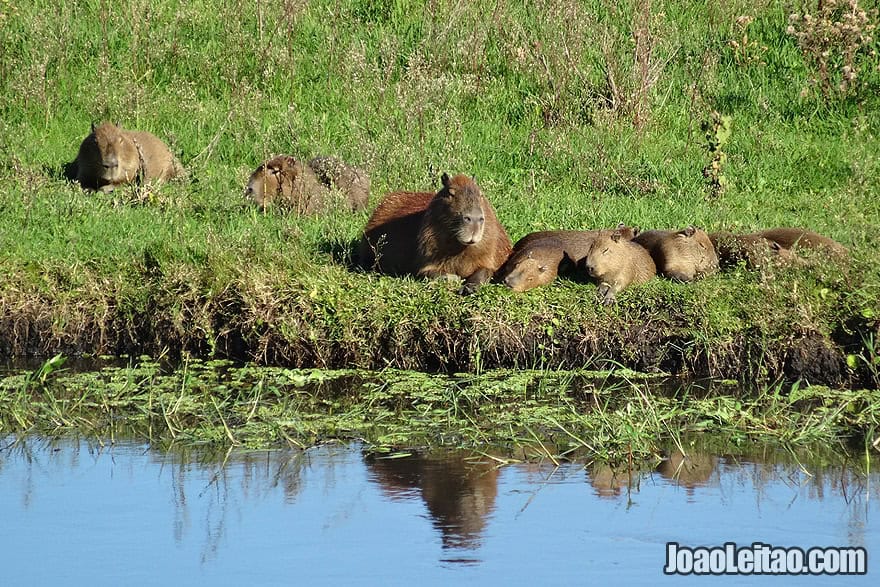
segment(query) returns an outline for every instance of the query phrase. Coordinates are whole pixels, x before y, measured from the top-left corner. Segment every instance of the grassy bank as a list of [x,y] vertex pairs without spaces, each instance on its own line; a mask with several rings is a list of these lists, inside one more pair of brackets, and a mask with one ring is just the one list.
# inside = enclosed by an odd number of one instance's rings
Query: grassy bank
[[[840,90],[849,41],[840,40],[824,63],[801,23],[789,14],[816,10],[812,3],[764,2],[597,2],[299,2],[238,4],[129,0],[114,4],[87,0],[48,8],[9,0],[0,7],[0,356],[88,352],[215,353],[288,366],[479,370],[490,367],[579,367],[613,361],[638,369],[767,380],[782,377],[839,385],[876,385],[878,293],[880,74],[876,38],[853,54],[858,82]],[[736,270],[687,286],[658,280],[624,293],[615,308],[598,307],[593,284],[565,280],[520,296],[495,285],[462,300],[450,285],[358,273],[349,267],[351,247],[368,215],[339,213],[308,219],[257,212],[241,200],[244,180],[257,163],[275,153],[334,154],[366,169],[372,177],[372,204],[391,189],[433,189],[441,171],[473,173],[514,239],[537,229],[610,227],[621,221],[653,229],[697,224],[714,231],[801,224],[837,239],[853,251],[846,267],[818,265],[758,273]],[[91,122],[105,118],[164,137],[190,171],[189,178],[160,188],[132,188],[109,195],[84,193],[61,177]],[[730,118],[730,139],[709,125],[714,111]],[[703,176],[714,157],[720,173]]]
[[236,367],[226,361],[187,361],[170,372],[152,360],[142,360],[80,373],[66,371],[59,360],[0,380],[0,433],[63,434],[73,432],[106,439],[140,437],[156,445],[204,443],[258,448],[286,444],[303,447],[333,440],[361,440],[377,452],[406,448],[464,448],[548,459],[583,458],[602,461],[652,461],[671,445],[681,447],[698,435],[717,450],[748,450],[752,445],[789,447],[822,445],[842,453],[872,453],[880,426],[880,403],[876,391],[838,391],[818,386],[772,386],[761,390],[747,389],[729,383],[664,385],[663,380],[621,370],[614,372],[489,371],[482,374],[430,375],[409,371],[299,370],[265,367]]

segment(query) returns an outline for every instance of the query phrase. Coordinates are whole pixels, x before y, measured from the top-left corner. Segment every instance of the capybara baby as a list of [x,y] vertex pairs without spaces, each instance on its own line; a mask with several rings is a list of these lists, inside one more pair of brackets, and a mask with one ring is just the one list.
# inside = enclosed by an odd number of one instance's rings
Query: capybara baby
[[338,190],[345,196],[347,204],[352,211],[357,211],[366,208],[368,201],[370,189],[370,179],[366,172],[361,169],[354,167],[335,157],[329,156],[319,156],[309,160],[309,165],[324,185]]
[[359,248],[359,261],[362,267],[396,275],[416,275],[430,278],[453,275],[466,279],[461,293],[470,293],[490,278],[509,256],[512,248],[508,235],[497,219],[494,209],[471,178],[461,174],[451,178],[444,173],[442,177],[442,187],[435,195],[428,192],[396,192],[387,195],[376,209],[367,224]]
[[303,215],[309,215],[325,210],[331,203],[331,187],[339,190],[345,198],[347,208],[353,211],[363,209],[366,205],[369,193],[369,178],[363,171],[356,169],[333,157],[316,157],[306,164],[292,156],[280,155],[264,162],[250,175],[245,191],[245,197],[250,198],[264,209],[272,205],[291,210]]
[[691,226],[679,231],[663,230],[652,230],[639,233],[632,240],[647,249],[655,263],[657,272],[669,278],[689,282],[717,271],[719,266],[718,258],[709,236],[701,229]]
[[771,240],[779,244],[782,248],[787,249],[807,248],[821,250],[842,257],[848,254],[847,248],[832,239],[812,231],[800,228],[787,228],[781,227],[759,231],[754,234]]
[[110,193],[119,185],[152,180],[165,181],[183,173],[183,167],[162,141],[149,132],[125,130],[112,123],[105,122],[97,126],[93,124],[91,132],[81,143],[77,157],[72,166],[71,173],[83,188]]
[[735,234],[728,232],[720,231],[709,234],[719,260],[719,265],[724,268],[731,267],[743,261],[748,269],[761,269],[771,263],[780,264],[788,264],[792,259],[791,251],[780,246],[777,242],[755,234]]
[[513,252],[497,273],[497,280],[516,292],[524,292],[530,289],[551,283],[556,277],[562,264],[568,260],[563,241],[554,237],[547,237],[539,239],[532,239],[522,246],[515,246]]
[[644,247],[628,239],[622,230],[604,231],[595,239],[585,260],[587,273],[599,283],[598,294],[603,304],[609,305],[615,301],[617,293],[630,285],[646,282],[656,275],[656,266],[651,256]]
[[[602,231],[598,230],[547,230],[528,234],[518,240],[513,249],[514,253],[536,241],[548,238],[555,238],[562,242],[565,254],[575,267],[581,267],[595,239]],[[638,229],[627,226],[621,222],[617,227],[624,239],[631,239],[638,233]]]

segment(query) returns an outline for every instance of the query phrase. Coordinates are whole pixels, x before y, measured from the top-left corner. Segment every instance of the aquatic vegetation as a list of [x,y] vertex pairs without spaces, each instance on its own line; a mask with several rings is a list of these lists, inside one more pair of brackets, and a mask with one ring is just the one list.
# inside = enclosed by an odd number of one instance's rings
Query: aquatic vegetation
[[0,379],[0,433],[38,432],[52,434],[75,432],[106,438],[134,435],[156,444],[199,443],[253,447],[288,445],[306,447],[333,440],[361,440],[379,451],[419,448],[499,449],[518,458],[566,459],[573,456],[606,461],[655,459],[663,447],[691,434],[739,445],[758,440],[788,445],[820,442],[842,446],[874,446],[880,430],[880,399],[876,390],[842,391],[820,386],[778,385],[751,391],[724,382],[684,383],[623,371],[489,370],[479,374],[444,375],[389,369],[383,371],[291,369],[232,364],[227,361],[187,360],[172,369],[144,357],[129,364],[82,372],[55,371],[41,380],[31,370]]

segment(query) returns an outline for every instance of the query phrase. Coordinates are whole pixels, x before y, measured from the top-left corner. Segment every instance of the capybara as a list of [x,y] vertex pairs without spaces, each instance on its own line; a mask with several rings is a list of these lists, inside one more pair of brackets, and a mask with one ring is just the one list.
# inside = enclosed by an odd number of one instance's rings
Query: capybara
[[319,156],[309,160],[309,165],[324,185],[339,190],[345,196],[347,204],[352,211],[357,211],[366,208],[368,201],[370,189],[370,179],[366,172],[361,169],[354,167],[335,157],[327,156]]
[[[555,238],[562,242],[565,254],[575,267],[581,267],[595,238],[603,231],[600,230],[549,230],[530,233],[519,239],[514,246],[513,253],[516,254],[519,250],[535,241],[547,238]],[[630,240],[638,233],[638,229],[627,226],[621,222],[617,227],[624,239]]]
[[516,292],[524,292],[530,289],[551,283],[556,277],[560,269],[560,265],[569,260],[565,250],[564,244],[559,238],[551,237],[529,240],[524,246],[515,246],[513,252],[497,273],[497,280]]
[[689,282],[717,271],[719,266],[718,258],[709,236],[701,229],[691,226],[679,231],[663,230],[652,230],[639,233],[632,240],[647,249],[655,263],[657,272],[669,278]]
[[743,261],[748,269],[760,269],[771,263],[782,264],[787,264],[793,260],[791,251],[782,247],[779,243],[756,234],[735,234],[728,232],[720,231],[709,234],[719,260],[719,265],[724,268],[731,267]]
[[781,227],[759,231],[754,234],[771,240],[779,244],[782,248],[787,249],[807,248],[821,250],[842,257],[848,254],[847,248],[832,239],[809,230],[800,228],[787,228]]
[[453,275],[466,279],[461,293],[470,293],[490,278],[509,256],[512,248],[510,239],[498,220],[493,208],[472,179],[464,175],[457,175],[451,179],[444,173],[442,177],[442,187],[435,195],[428,192],[397,192],[389,194],[382,200],[369,220],[359,247],[359,261],[362,267],[396,275],[416,275],[430,278]]
[[366,205],[369,193],[369,179],[365,172],[350,166],[335,157],[316,157],[306,164],[292,156],[280,155],[264,162],[250,175],[245,191],[245,197],[250,198],[265,210],[271,205],[291,210],[303,215],[313,214],[327,209],[331,202],[331,189],[338,189],[345,198],[346,207],[353,211],[363,209]]
[[615,301],[617,293],[630,285],[646,282],[656,275],[656,266],[651,256],[644,247],[626,238],[625,232],[618,230],[604,231],[595,239],[585,260],[587,273],[599,283],[598,294],[603,304],[609,305]]
[[82,141],[77,157],[72,166],[71,173],[83,188],[110,193],[119,185],[152,180],[164,181],[184,173],[181,164],[162,141],[149,132],[124,130],[114,123],[105,122],[97,126],[92,125],[91,133]]

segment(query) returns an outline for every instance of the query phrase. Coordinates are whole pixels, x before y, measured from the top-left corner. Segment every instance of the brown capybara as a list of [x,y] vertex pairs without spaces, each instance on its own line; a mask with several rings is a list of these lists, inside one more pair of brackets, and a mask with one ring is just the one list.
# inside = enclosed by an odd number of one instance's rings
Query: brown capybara
[[717,271],[719,267],[718,259],[712,242],[706,232],[693,226],[678,231],[664,230],[652,230],[639,233],[632,240],[649,251],[659,273],[668,278],[689,282]]
[[565,251],[564,243],[558,238],[547,237],[528,241],[522,246],[515,246],[513,252],[497,273],[497,280],[516,292],[524,292],[530,289],[551,283],[556,277],[562,264],[569,260]]
[[498,220],[493,208],[472,179],[462,174],[450,178],[445,172],[442,177],[442,188],[435,194],[424,192],[396,192],[387,195],[376,209],[367,224],[359,248],[359,262],[362,267],[394,275],[414,275],[432,278],[451,275],[465,278],[461,293],[471,293],[490,278],[509,256],[512,248],[510,239]]
[[125,130],[113,123],[105,122],[97,126],[92,124],[91,132],[82,142],[70,173],[85,189],[98,190],[107,193],[112,192],[119,185],[153,180],[164,181],[183,174],[183,167],[161,140],[149,132]]
[[848,254],[847,248],[832,239],[812,231],[800,228],[779,228],[762,230],[752,234],[766,238],[775,242],[785,249],[809,248],[824,251],[833,255],[843,257]]
[[748,269],[760,269],[772,263],[779,264],[789,264],[793,259],[791,251],[782,247],[774,241],[755,234],[735,234],[728,232],[720,231],[709,234],[719,260],[719,265],[723,268],[731,267],[743,261]]
[[[547,238],[555,238],[562,242],[565,254],[575,267],[581,267],[595,238],[603,231],[600,230],[549,230],[530,233],[518,240],[513,249],[513,254],[535,241]],[[621,222],[617,227],[623,238],[630,240],[638,233],[638,229],[627,226]]]
[[603,304],[608,305],[615,301],[617,293],[630,285],[646,282],[656,275],[656,266],[651,256],[644,247],[626,238],[625,232],[618,230],[604,231],[595,239],[585,260],[585,266],[588,274],[599,283],[598,294]]
[[369,178],[365,173],[333,157],[316,157],[306,164],[292,156],[280,155],[264,162],[250,175],[245,191],[245,197],[252,200],[265,210],[272,205],[304,215],[314,214],[327,209],[332,204],[331,189],[339,190],[345,198],[346,207],[353,211],[363,209],[366,205],[369,193]]
[[370,189],[370,179],[366,172],[358,168],[354,167],[335,157],[327,156],[319,156],[310,160],[308,164],[324,185],[338,190],[345,196],[347,204],[352,211],[358,211],[366,208],[368,201]]

